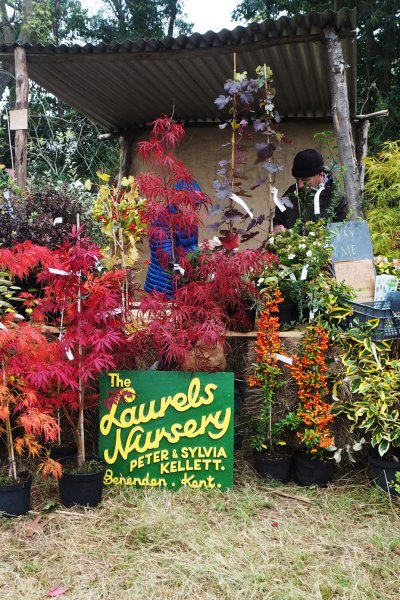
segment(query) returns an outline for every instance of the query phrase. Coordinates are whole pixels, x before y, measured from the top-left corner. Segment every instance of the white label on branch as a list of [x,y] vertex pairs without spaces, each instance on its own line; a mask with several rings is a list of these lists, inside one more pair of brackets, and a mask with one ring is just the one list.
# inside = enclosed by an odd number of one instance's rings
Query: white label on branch
[[182,276],[185,274],[185,271],[182,266],[178,264],[174,264],[173,266],[175,271],[179,271]]
[[308,271],[308,265],[304,265],[301,272],[300,280],[305,280],[307,279]]
[[56,226],[54,225],[59,224],[63,223],[63,217],[56,217],[53,222],[53,226]]
[[372,353],[377,364],[379,369],[382,370],[382,367],[380,362],[378,358],[376,346],[374,342],[371,342],[371,347]]
[[5,190],[7,191],[4,191],[3,195],[6,200],[8,200],[10,198],[10,194],[9,190]]
[[320,213],[320,194],[324,188],[322,185],[316,192],[314,198],[314,213],[315,215],[319,215]]
[[6,326],[1,322],[0,323],[0,329],[5,330],[7,330]]
[[63,270],[59,269],[51,268],[49,268],[49,271],[50,273],[64,276],[68,276],[71,275],[71,272],[67,272]]
[[247,213],[250,217],[251,218],[253,218],[253,214],[252,212],[247,205],[244,200],[234,193],[232,193],[230,197],[230,198],[242,207]]
[[294,273],[290,273],[289,277],[290,279],[290,280],[294,281],[298,281],[296,279],[296,277]]
[[286,364],[291,365],[293,364],[293,362],[292,358],[289,357],[278,353],[275,353],[275,357],[280,361]]
[[278,199],[278,190],[276,187],[272,187],[271,189],[272,197],[274,203],[281,212],[284,212],[286,209],[285,205]]
[[70,359],[70,361],[74,360],[74,356],[72,351],[70,350],[72,349],[67,349],[66,351],[66,355],[69,361]]

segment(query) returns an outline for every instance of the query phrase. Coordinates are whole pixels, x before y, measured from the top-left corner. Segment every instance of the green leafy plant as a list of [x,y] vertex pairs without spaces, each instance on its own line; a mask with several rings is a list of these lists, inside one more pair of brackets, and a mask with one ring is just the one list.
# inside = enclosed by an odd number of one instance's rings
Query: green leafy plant
[[400,257],[400,246],[398,236],[400,225],[399,195],[400,189],[400,141],[388,141],[383,144],[379,153],[374,157],[365,157],[366,174],[365,193],[365,210],[370,229],[374,252],[382,255]]
[[372,342],[371,336],[377,323],[369,322],[349,330],[344,334],[344,338],[341,343],[344,350],[342,361],[345,368],[344,376],[336,381],[333,388],[334,408],[335,414],[344,414],[351,423],[350,430],[364,433],[370,441],[372,446],[377,448],[380,456],[389,455],[392,448],[400,447],[400,361],[391,358],[391,344],[387,341]]
[[258,280],[258,284],[261,289],[272,282],[279,286],[285,299],[296,303],[299,310],[299,322],[303,320],[306,308],[317,309],[321,304],[321,290],[327,291],[327,273],[330,281],[333,278],[328,266],[332,255],[331,235],[324,222],[308,222],[304,225],[298,220],[292,229],[277,233],[269,237],[266,242],[266,249],[277,257],[279,263],[271,263]]

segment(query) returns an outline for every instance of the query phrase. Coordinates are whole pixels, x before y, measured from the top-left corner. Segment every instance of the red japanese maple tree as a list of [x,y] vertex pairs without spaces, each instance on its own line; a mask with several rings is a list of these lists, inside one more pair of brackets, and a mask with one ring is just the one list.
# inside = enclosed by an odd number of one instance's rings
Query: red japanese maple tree
[[[174,294],[171,302],[164,294],[154,291],[145,296],[140,307],[146,315],[149,326],[134,333],[130,339],[136,353],[147,353],[150,344],[156,351],[163,366],[167,368],[184,368],[187,355],[197,348],[217,349],[225,346],[225,332],[235,319],[244,319],[246,298],[253,298],[257,293],[253,277],[248,276],[252,270],[254,276],[269,257],[256,251],[237,252],[224,248],[215,252],[208,250],[206,246],[186,255],[179,245],[173,244],[173,263],[180,266],[173,271]],[[142,195],[148,199],[145,212],[150,240],[162,241],[167,236],[174,241],[179,238],[179,231],[191,232],[201,224],[200,209],[210,204],[210,199],[189,185],[184,189],[176,189],[177,182],[193,182],[193,176],[185,165],[174,156],[173,151],[184,135],[184,127],[165,116],[152,123],[152,132],[149,140],[139,143],[139,151],[143,159],[149,161],[153,171],[139,175],[138,179]],[[160,255],[160,263],[167,268],[171,268],[171,257]],[[198,368],[211,368],[206,358]]]
[[87,238],[82,236],[82,228],[74,228],[69,241],[53,251],[26,243],[4,251],[0,250],[0,261],[11,273],[22,277],[28,273],[30,267],[40,265],[37,280],[41,286],[40,298],[34,299],[31,294],[24,293],[25,303],[33,306],[33,320],[51,325],[59,331],[59,337],[46,347],[38,348],[36,363],[28,347],[19,357],[19,362],[31,387],[41,392],[42,408],[48,410],[62,408],[77,441],[79,467],[85,462],[85,443],[84,410],[90,400],[96,398],[96,377],[104,370],[116,368],[116,352],[126,341],[122,316],[122,296],[121,287],[125,274],[123,270],[100,273],[98,267],[101,256],[99,249]]

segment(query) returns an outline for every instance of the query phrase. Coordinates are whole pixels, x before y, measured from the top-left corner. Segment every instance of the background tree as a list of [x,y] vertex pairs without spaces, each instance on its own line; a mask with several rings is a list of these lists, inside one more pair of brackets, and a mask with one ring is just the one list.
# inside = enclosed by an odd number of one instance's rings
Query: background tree
[[398,49],[400,45],[400,5],[398,0],[329,0],[325,1],[303,0],[293,0],[289,2],[282,0],[241,0],[233,13],[233,18],[251,21],[269,18],[275,19],[284,14],[291,16],[299,12],[306,13],[313,11],[321,12],[328,9],[338,10],[343,7],[356,8],[358,29],[358,112],[365,114],[387,108],[389,109],[389,117],[384,119],[375,119],[371,124],[369,145],[372,152],[376,151],[380,143],[386,140],[395,140],[400,138],[400,106],[397,100],[400,93],[400,62],[398,58]]
[[114,40],[118,41],[133,40],[141,38],[161,38],[167,35],[171,36],[190,33],[192,24],[185,22],[181,0],[103,0],[104,10],[100,10],[91,18],[91,39],[100,39],[106,43]]

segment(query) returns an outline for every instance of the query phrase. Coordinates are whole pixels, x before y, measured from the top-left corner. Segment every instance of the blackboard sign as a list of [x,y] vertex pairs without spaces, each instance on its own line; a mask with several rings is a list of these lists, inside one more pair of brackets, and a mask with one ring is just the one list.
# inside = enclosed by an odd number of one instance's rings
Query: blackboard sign
[[366,221],[351,221],[340,223],[329,224],[329,228],[334,234],[332,241],[334,251],[333,258],[333,262],[342,261],[352,261],[366,259],[371,259],[373,262],[373,252],[368,225]]
[[99,456],[104,458],[108,466],[104,481],[106,485],[124,485],[138,487],[158,487],[172,489],[180,487],[211,489],[227,489],[233,487],[233,373],[207,373],[136,371],[116,371],[100,376],[100,415]]

